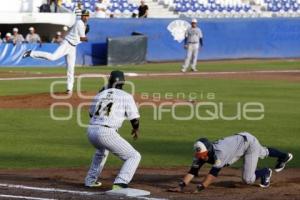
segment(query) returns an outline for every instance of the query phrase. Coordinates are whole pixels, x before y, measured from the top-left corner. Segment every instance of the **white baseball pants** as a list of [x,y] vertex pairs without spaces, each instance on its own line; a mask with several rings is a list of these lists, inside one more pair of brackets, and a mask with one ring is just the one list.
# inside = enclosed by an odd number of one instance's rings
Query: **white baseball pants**
[[187,70],[187,68],[188,68],[190,64],[191,66],[191,68],[195,70],[196,68],[198,56],[199,48],[199,43],[194,43],[196,44],[190,43],[189,45],[188,43],[186,58],[184,63],[182,67],[184,69],[182,70]]
[[268,156],[269,153],[267,148],[261,145],[257,139],[257,138],[252,135],[248,133],[242,133],[243,136],[244,134],[247,138],[247,142],[245,144],[246,151],[245,152],[242,176],[243,181],[248,184],[251,184],[255,182],[256,178],[255,172],[257,168],[258,158],[263,159]]
[[65,56],[66,60],[67,68],[67,90],[73,91],[74,79],[75,64],[76,56],[76,46],[69,44],[65,39],[59,47],[58,47],[54,53],[51,53],[39,51],[32,51],[30,55],[31,57],[36,58],[40,58],[52,61],[54,61],[62,57],[63,56]]
[[96,181],[100,175],[104,167],[107,157],[110,152],[117,156],[124,161],[125,161],[119,173],[115,179],[114,184],[118,183],[127,184],[131,181],[133,177],[141,159],[141,155],[124,139],[117,133],[115,129],[111,128],[104,127],[102,126],[90,125],[88,129],[88,138],[91,144],[97,149],[95,153],[89,170],[87,175],[85,179],[85,185],[89,185]]

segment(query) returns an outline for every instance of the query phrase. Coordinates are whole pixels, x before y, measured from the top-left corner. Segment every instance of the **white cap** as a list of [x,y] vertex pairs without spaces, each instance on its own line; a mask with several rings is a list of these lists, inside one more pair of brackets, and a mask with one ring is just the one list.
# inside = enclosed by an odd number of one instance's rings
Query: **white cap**
[[66,26],[64,26],[63,29],[64,31],[68,31],[68,27]]
[[195,18],[193,18],[191,22],[193,23],[197,23],[197,19]]
[[208,151],[206,147],[203,142],[199,141],[197,141],[194,145],[194,150],[200,152],[200,153]]
[[61,35],[61,32],[59,31],[55,33],[57,34],[55,35]]
[[31,31],[35,29],[32,27],[29,28],[30,32]]
[[7,32],[9,33],[6,33],[7,38],[8,37],[11,37],[12,36],[11,33]]
[[14,27],[16,28],[13,28],[13,32],[18,32],[18,28]]

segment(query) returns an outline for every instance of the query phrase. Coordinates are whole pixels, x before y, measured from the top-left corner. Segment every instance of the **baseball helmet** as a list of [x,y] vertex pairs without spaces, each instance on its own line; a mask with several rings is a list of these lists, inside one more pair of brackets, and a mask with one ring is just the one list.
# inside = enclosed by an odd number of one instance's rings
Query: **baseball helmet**
[[119,85],[123,85],[125,80],[125,77],[123,72],[118,70],[115,70],[111,72],[109,79],[109,83],[111,86],[115,86],[117,87]]
[[196,157],[200,159],[203,159],[201,158],[208,156],[212,151],[213,153],[213,147],[211,142],[206,138],[202,138],[198,139],[194,144],[195,156]]

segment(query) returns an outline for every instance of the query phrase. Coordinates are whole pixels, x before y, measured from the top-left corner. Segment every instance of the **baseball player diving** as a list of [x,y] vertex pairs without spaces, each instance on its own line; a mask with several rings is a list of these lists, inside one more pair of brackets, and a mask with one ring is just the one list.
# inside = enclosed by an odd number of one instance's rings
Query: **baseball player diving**
[[132,135],[134,139],[138,139],[139,129],[139,120],[140,116],[136,105],[133,96],[122,90],[123,85],[125,81],[124,74],[122,71],[112,71],[107,86],[96,95],[89,111],[90,117],[91,117],[89,126],[87,131],[88,133],[88,138],[91,144],[97,149],[95,153],[89,170],[85,179],[85,186],[90,187],[99,187],[103,184],[97,180],[103,170],[109,151],[124,161],[124,163],[119,173],[114,181],[112,189],[115,190],[125,188],[127,188],[135,173],[141,159],[141,155],[124,139],[119,135],[118,130],[122,125],[123,121],[126,119],[130,120],[132,127]]
[[66,93],[71,94],[73,89],[74,81],[74,76],[76,56],[76,46],[82,42],[86,42],[88,40],[86,36],[86,35],[89,31],[89,26],[87,22],[89,18],[89,11],[87,10],[83,10],[82,12],[81,19],[75,22],[75,23],[68,34],[66,35],[64,40],[56,50],[54,53],[50,53],[46,52],[38,51],[27,50],[23,55],[23,58],[30,57],[35,58],[39,58],[48,60],[53,61],[65,56],[66,60],[67,68],[67,89]]
[[272,174],[272,170],[268,168],[257,169],[258,158],[274,157],[278,159],[274,169],[276,173],[282,171],[287,163],[292,160],[293,156],[291,153],[285,153],[273,148],[262,146],[259,142],[256,137],[247,132],[242,132],[213,142],[211,142],[205,138],[201,138],[195,142],[194,147],[195,154],[194,156],[192,165],[189,171],[184,177],[182,181],[180,182],[178,187],[169,189],[172,192],[183,192],[185,187],[189,184],[194,177],[197,176],[200,169],[205,163],[210,163],[212,167],[209,172],[201,183],[197,185],[195,192],[201,191],[208,187],[217,177],[222,168],[231,165],[241,158],[244,158],[242,173],[242,180],[247,184],[254,184],[255,180],[260,180],[259,187],[266,188],[270,186],[270,181]]
[[184,64],[183,63],[181,71],[185,73],[190,65],[192,70],[193,71],[197,71],[196,64],[197,66],[197,61],[199,49],[200,48],[203,46],[203,35],[201,30],[198,26],[197,28],[197,19],[192,19],[191,23],[191,27],[187,29],[185,33],[184,48],[187,49],[187,52]]

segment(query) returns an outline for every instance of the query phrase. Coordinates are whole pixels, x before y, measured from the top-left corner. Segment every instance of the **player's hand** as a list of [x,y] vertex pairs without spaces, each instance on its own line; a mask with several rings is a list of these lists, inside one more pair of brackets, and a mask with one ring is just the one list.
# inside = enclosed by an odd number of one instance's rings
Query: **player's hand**
[[194,193],[198,193],[205,189],[204,185],[200,183],[199,185],[198,183],[196,190],[195,189]]
[[134,140],[137,140],[138,139],[139,131],[138,129],[132,129],[132,130],[131,134]]
[[184,45],[184,48],[187,49],[188,47],[188,45]]
[[171,192],[179,192],[179,193],[183,192],[183,188],[181,187],[176,187],[174,188],[170,188],[166,191]]

